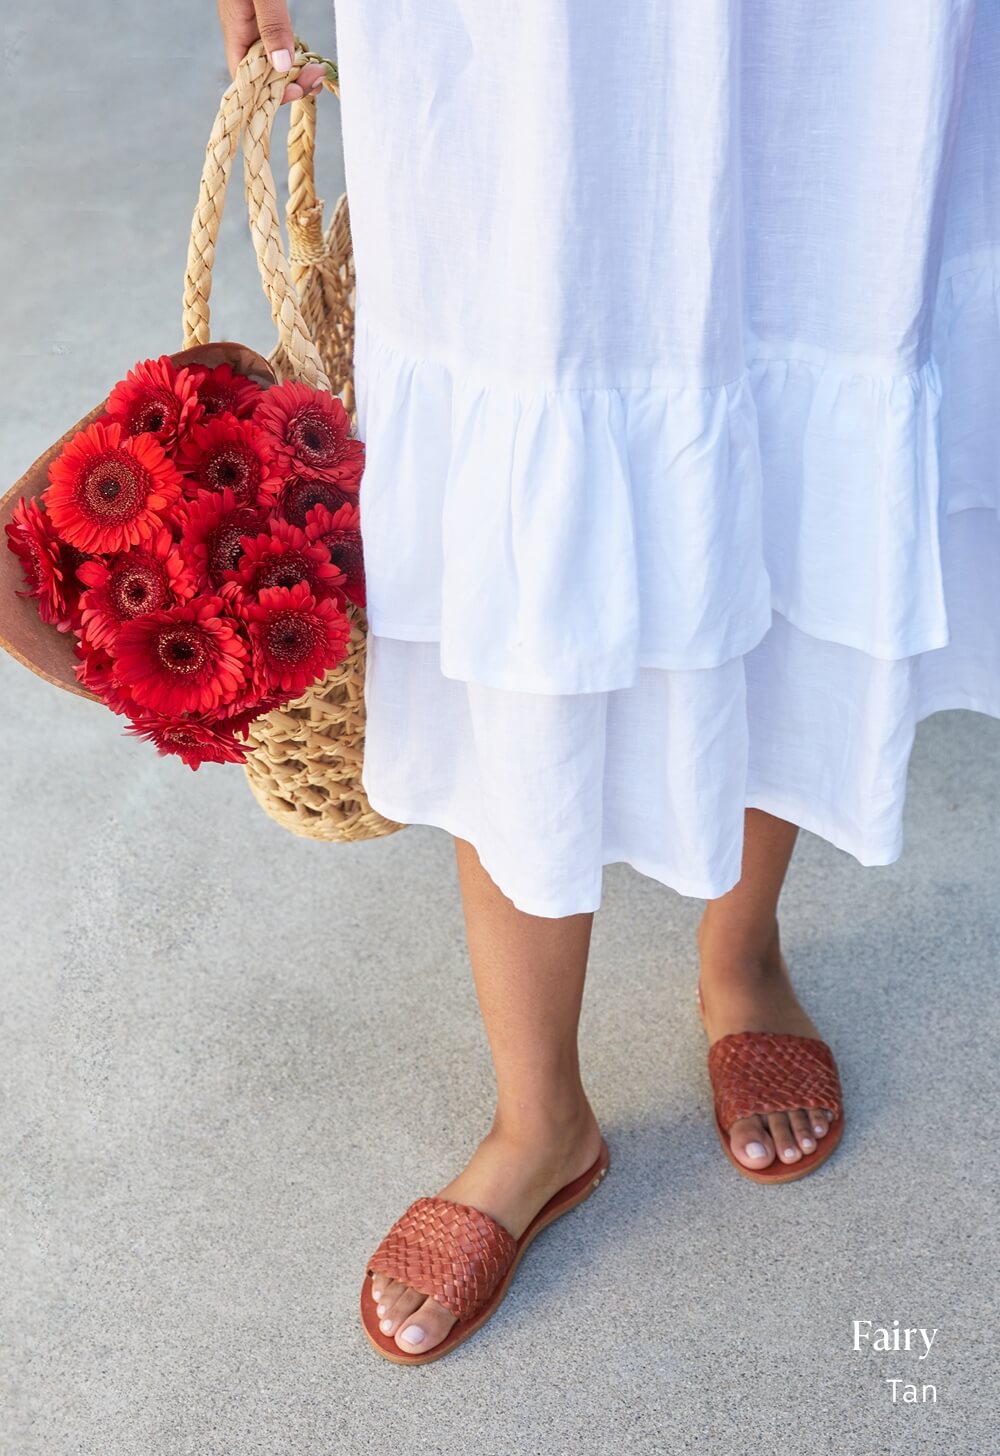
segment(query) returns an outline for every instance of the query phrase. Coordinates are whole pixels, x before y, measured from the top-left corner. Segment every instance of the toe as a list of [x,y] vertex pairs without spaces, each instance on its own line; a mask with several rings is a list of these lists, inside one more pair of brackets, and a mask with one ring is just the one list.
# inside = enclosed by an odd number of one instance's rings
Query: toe
[[814,1133],[819,1137],[825,1136],[833,1119],[831,1113],[825,1109],[808,1109]]
[[774,1160],[775,1148],[771,1138],[761,1118],[755,1115],[736,1121],[729,1129],[731,1148],[737,1159],[746,1166],[752,1169],[758,1169],[766,1166]]
[[767,1121],[779,1159],[784,1163],[791,1164],[801,1159],[802,1155],[789,1122],[788,1114],[783,1111],[767,1114]]
[[816,1147],[816,1137],[813,1132],[809,1114],[803,1109],[794,1109],[789,1116],[789,1121],[798,1146],[802,1153],[807,1155],[813,1153]]
[[422,1296],[420,1306],[406,1318],[395,1334],[395,1339],[400,1348],[409,1353],[419,1353],[432,1347],[442,1340],[455,1322],[455,1316],[432,1298]]
[[380,1274],[376,1271],[370,1282],[370,1290],[373,1301],[377,1306],[381,1304],[387,1310],[393,1300],[407,1287],[399,1281]]
[[405,1285],[399,1285],[392,1293],[389,1299],[383,1301],[384,1311],[380,1317],[380,1328],[386,1335],[396,1335],[402,1322],[425,1302],[427,1296],[422,1292]]

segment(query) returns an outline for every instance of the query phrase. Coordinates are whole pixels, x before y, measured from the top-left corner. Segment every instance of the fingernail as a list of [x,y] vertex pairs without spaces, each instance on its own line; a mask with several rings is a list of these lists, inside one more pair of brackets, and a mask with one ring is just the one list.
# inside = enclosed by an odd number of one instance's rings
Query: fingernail
[[752,1142],[746,1145],[746,1151],[749,1156],[756,1158],[766,1156],[766,1150],[765,1146],[758,1142]]
[[291,57],[288,49],[281,49],[272,52],[270,58],[272,66],[280,72],[286,72],[290,69],[291,63]]
[[417,1326],[410,1326],[403,1332],[402,1337],[409,1343],[417,1344],[423,1341],[425,1337],[425,1331],[421,1328]]

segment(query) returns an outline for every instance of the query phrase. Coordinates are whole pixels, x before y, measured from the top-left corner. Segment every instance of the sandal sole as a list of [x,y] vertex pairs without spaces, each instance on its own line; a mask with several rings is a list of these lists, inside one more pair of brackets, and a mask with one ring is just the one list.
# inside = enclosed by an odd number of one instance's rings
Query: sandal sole
[[774,1162],[759,1170],[750,1169],[739,1160],[732,1151],[729,1137],[721,1125],[716,1112],[714,1119],[716,1130],[724,1152],[731,1163],[745,1178],[757,1183],[786,1183],[795,1181],[810,1174],[829,1158],[841,1140],[844,1122],[842,1117],[830,1125],[826,1134],[820,1139],[815,1152],[803,1155],[801,1160],[793,1164],[782,1164],[776,1155]]

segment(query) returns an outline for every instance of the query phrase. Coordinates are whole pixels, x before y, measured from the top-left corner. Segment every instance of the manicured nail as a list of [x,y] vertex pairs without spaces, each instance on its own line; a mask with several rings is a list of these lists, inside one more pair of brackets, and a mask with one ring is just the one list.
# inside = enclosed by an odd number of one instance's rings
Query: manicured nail
[[424,1340],[425,1336],[425,1331],[421,1328],[417,1326],[410,1326],[403,1332],[402,1337],[409,1343],[418,1344]]
[[757,1158],[766,1156],[766,1150],[765,1146],[758,1142],[752,1142],[746,1145],[747,1155],[753,1158]]
[[385,1315],[386,1306],[382,1303],[377,1304],[377,1313],[380,1317]]
[[784,1151],[784,1156],[787,1158],[794,1158],[796,1154],[796,1150],[793,1148],[786,1148]]
[[391,1331],[393,1323],[391,1319],[383,1319],[381,1322],[380,1327],[383,1332],[388,1333]]
[[373,1285],[372,1292],[374,1300],[380,1300],[382,1295],[382,1288]]
[[270,58],[272,66],[279,72],[286,72],[290,69],[291,63],[291,57],[288,49],[281,49],[272,52]]
[[818,1122],[814,1124],[814,1131],[818,1136],[822,1136],[824,1132],[824,1126]]
[[802,1144],[803,1148],[807,1150],[812,1150],[814,1146],[814,1143],[812,1139],[803,1137]]

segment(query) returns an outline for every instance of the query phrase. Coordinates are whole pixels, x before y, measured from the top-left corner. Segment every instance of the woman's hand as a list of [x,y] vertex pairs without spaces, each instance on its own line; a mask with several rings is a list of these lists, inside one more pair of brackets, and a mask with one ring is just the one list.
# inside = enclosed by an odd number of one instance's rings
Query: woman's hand
[[[269,59],[279,73],[290,69],[294,48],[294,35],[286,0],[217,0],[227,64],[231,79],[235,78],[237,68],[251,46],[259,39],[263,40]],[[286,87],[281,99],[282,105],[306,94],[316,94],[325,75],[325,67],[314,62],[304,66],[297,79]]]

